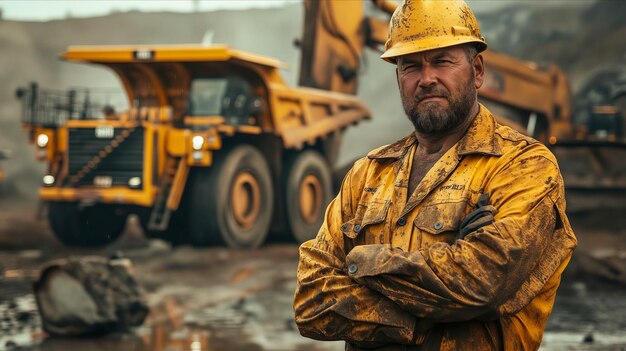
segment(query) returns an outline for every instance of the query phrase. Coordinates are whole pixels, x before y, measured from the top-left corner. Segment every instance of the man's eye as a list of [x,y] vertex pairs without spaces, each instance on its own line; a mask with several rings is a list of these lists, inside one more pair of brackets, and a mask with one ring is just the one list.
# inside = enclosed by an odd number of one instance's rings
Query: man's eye
[[452,61],[441,59],[433,61],[437,64],[446,64],[451,62]]

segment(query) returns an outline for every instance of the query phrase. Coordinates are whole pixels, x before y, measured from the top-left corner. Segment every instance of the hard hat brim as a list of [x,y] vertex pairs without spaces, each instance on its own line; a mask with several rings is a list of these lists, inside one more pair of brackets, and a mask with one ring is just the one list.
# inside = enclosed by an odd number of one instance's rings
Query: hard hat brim
[[395,45],[384,52],[380,57],[384,60],[395,65],[398,57],[404,55],[416,53],[453,46],[469,43],[475,43],[479,53],[483,51],[488,47],[486,43],[472,36],[450,36],[446,38],[439,37],[429,38],[423,38],[423,39]]

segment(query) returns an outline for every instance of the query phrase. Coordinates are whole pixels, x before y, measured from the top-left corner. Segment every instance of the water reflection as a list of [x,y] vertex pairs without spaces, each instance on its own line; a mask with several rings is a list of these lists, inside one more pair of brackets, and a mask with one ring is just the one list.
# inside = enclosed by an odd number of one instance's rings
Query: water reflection
[[[160,304],[153,307],[146,324],[152,326],[137,328],[131,332],[110,334],[102,337],[67,338],[61,337],[48,337],[40,332],[27,334],[19,340],[15,340],[8,345],[0,345],[0,350],[24,349],[47,351],[84,350],[97,351],[192,351],[244,350],[248,351],[263,350],[262,347],[247,340],[247,335],[242,329],[243,325],[242,318],[231,311],[238,304],[234,304],[229,307],[217,306],[189,312],[185,315],[184,311],[174,298],[168,297]],[[233,323],[228,320],[238,321]]]
[[33,345],[33,350],[50,351],[84,350],[95,351],[209,351],[232,350],[261,350],[260,346],[244,343],[231,339],[211,339],[211,331],[194,328],[185,328],[178,330],[174,330],[169,327],[158,326],[151,328],[140,329],[130,333],[123,333],[113,334],[97,338],[72,338],[50,337],[46,338],[38,345]]
[[[35,310],[34,300],[31,295],[0,303],[2,333],[0,333],[0,350],[30,350],[53,351],[79,350],[108,351],[211,351],[230,350],[234,351],[289,350],[343,350],[343,343],[322,343],[302,338],[293,324],[292,312],[290,307],[293,285],[290,281],[277,289],[259,292],[255,295],[215,304],[191,307],[185,297],[159,297],[151,308],[151,312],[144,326],[129,332],[113,334],[97,338],[68,338],[48,337],[41,330],[39,317]],[[626,290],[588,290],[583,284],[561,289],[549,322],[540,351],[574,350],[579,351],[626,351]],[[583,341],[590,336],[594,341]]]

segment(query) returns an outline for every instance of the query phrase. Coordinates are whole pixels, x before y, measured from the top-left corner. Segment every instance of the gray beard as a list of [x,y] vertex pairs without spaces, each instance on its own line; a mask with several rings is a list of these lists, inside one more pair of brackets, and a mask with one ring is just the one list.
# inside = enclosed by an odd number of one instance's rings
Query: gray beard
[[472,106],[472,100],[468,99],[464,99],[460,104],[452,104],[451,102],[449,109],[441,109],[436,107],[423,109],[422,113],[420,113],[415,105],[410,110],[406,112],[416,131],[423,134],[443,134],[453,130],[463,123],[467,119]]
[[432,89],[424,89],[422,94],[431,94],[435,93],[445,97],[449,103],[449,108],[445,109],[441,109],[437,103],[427,103],[423,105],[421,111],[418,110],[418,105],[419,97],[413,98],[412,101],[406,101],[401,93],[403,106],[408,117],[417,132],[422,134],[437,135],[441,135],[453,130],[466,121],[470,112],[476,97],[476,90],[472,73],[472,79],[470,79],[468,85],[460,94],[458,100],[451,99],[450,94],[443,94]]

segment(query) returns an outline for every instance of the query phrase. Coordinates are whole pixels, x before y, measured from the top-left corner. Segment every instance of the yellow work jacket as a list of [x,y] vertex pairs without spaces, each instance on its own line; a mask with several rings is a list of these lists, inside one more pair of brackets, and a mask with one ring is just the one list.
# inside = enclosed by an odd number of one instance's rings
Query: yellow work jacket
[[[480,111],[464,136],[437,161],[410,196],[407,192],[410,170],[417,141],[413,134],[395,143],[375,150],[356,162],[345,178],[340,192],[327,208],[324,223],[315,239],[301,245],[294,305],[296,322],[302,335],[321,340],[346,340],[348,349],[415,350],[538,350],[563,271],[576,244],[576,239],[566,216],[563,181],[555,158],[544,145],[509,128],[498,124],[490,112],[481,105]],[[481,193],[489,196],[489,204],[497,209],[493,222],[459,239],[459,223],[474,210]]]

